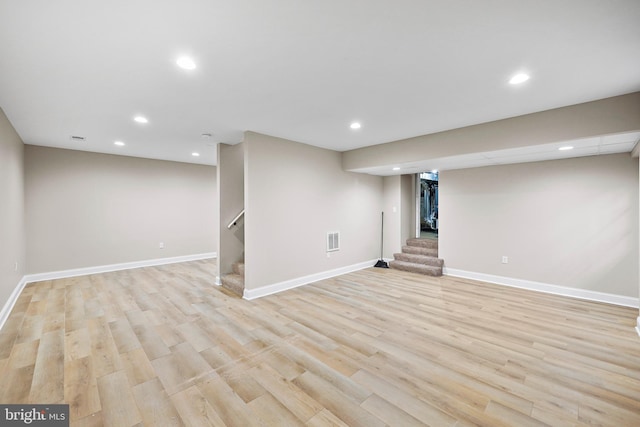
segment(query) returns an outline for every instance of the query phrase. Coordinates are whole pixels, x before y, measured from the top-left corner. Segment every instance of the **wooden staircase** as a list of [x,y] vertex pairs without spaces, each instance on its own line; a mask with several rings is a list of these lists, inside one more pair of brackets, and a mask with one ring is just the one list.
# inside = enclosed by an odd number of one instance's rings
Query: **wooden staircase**
[[245,266],[244,261],[239,261],[232,264],[232,269],[233,273],[225,274],[221,279],[221,283],[223,287],[238,295],[242,297],[244,292],[244,276]]
[[390,268],[432,276],[442,276],[442,268],[444,263],[443,259],[438,258],[438,239],[422,239],[414,238],[407,240],[406,245],[402,247],[402,253],[398,253],[394,254],[394,260],[389,263]]

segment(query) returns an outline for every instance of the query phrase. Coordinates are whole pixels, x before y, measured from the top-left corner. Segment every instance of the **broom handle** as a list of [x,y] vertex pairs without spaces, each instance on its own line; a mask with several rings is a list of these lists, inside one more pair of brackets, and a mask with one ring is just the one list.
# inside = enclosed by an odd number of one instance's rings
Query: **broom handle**
[[382,215],[381,233],[381,255],[380,259],[383,260],[383,246],[384,236],[383,232],[384,228],[384,212],[383,211],[381,217]]

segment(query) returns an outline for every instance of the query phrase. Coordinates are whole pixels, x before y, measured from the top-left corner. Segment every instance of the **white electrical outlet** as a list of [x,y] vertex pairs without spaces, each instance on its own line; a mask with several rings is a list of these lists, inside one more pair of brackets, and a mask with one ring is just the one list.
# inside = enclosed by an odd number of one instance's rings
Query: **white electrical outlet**
[[164,242],[160,242],[159,244],[159,248],[162,249],[164,249]]
[[502,262],[503,264],[507,264],[508,262],[508,256],[502,256]]

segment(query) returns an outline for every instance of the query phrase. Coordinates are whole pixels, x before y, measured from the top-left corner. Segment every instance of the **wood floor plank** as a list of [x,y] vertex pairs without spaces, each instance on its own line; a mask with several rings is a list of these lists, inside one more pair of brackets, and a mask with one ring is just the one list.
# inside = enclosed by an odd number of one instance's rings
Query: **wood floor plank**
[[156,377],[146,382],[141,383],[133,387],[133,394],[143,421],[144,425],[149,426],[157,426],[176,427],[184,425],[173,404],[170,400],[160,382]]
[[282,377],[273,369],[269,365],[261,364],[250,371],[251,376],[277,400],[300,420],[306,422],[323,410],[323,406],[307,394],[295,384]]
[[343,393],[325,380],[309,371],[308,371],[296,378],[293,382],[308,395],[321,404],[349,426],[360,427],[370,427],[383,426],[386,424],[359,406],[361,402]]
[[117,371],[98,378],[97,382],[102,408],[103,423],[105,427],[131,427],[141,422],[142,418],[134,399],[133,394],[124,371]]
[[44,404],[49,403],[62,403],[64,400],[64,335],[63,331],[59,330],[45,333],[41,338],[32,381],[29,397],[30,401]]
[[448,276],[433,278],[394,270],[369,268],[248,302],[212,284],[217,274],[215,260],[204,260],[27,284],[0,333],[0,403],[70,403],[71,426],[116,426],[183,425],[190,426],[287,425],[328,426],[387,425],[492,426],[550,425],[555,427],[588,425],[625,426],[640,425],[640,340],[634,329],[638,309],[561,297]]
[[98,391],[97,380],[93,368],[93,358],[89,356],[82,358],[76,358],[65,362],[64,391],[64,402],[69,404],[70,414],[70,418],[72,422],[100,412],[102,408]]
[[303,423],[283,406],[283,405],[270,394],[264,394],[259,397],[251,401],[248,405],[259,419],[261,424],[268,426],[291,427],[302,427],[306,424]]
[[214,426],[215,427],[227,427],[215,410],[201,393],[199,389],[194,385],[184,390],[177,392],[171,396],[171,400],[176,408],[185,426],[200,427]]

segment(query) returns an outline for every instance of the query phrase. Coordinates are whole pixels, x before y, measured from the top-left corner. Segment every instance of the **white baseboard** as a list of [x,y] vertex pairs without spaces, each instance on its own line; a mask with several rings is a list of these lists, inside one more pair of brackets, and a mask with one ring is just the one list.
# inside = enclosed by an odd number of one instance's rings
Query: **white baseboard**
[[23,277],[14,289],[9,298],[5,304],[0,312],[0,331],[8,319],[11,312],[24,288],[28,282],[24,276]]
[[361,270],[372,266],[376,263],[377,259],[367,261],[335,269],[297,278],[261,287],[257,289],[244,289],[243,299],[251,300],[309,284],[315,282],[355,271]]
[[467,271],[444,267],[443,272],[445,275],[470,279],[508,286],[575,298],[600,302],[629,307],[639,308],[640,304],[640,300],[637,298],[605,293],[594,291],[560,286],[526,280]]
[[140,261],[116,264],[74,269],[52,272],[25,275],[14,290],[0,312],[0,330],[2,329],[26,284],[34,282],[80,276],[108,272],[137,268],[200,260],[214,258],[218,257],[216,252],[207,253],[165,258]]
[[139,261],[115,264],[82,268],[59,271],[33,274],[25,276],[27,283],[65,278],[117,271],[145,267],[192,261],[214,258],[218,257],[214,251],[210,253],[206,253],[164,258]]

